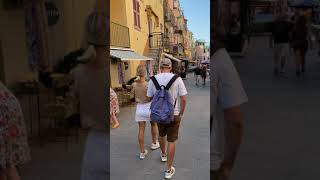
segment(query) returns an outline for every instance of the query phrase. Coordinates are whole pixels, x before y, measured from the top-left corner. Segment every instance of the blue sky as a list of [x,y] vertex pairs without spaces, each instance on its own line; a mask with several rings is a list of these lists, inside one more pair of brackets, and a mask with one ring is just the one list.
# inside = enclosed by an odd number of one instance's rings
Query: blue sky
[[185,17],[188,21],[188,27],[190,31],[194,33],[194,38],[199,39],[205,40],[208,44],[210,41],[210,0],[180,0],[180,4],[182,9],[183,9]]

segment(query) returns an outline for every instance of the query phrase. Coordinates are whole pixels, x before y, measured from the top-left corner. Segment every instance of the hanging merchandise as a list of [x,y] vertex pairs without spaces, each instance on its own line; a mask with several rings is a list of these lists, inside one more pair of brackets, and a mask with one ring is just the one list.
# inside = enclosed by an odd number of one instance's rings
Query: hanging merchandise
[[124,75],[122,67],[122,64],[120,60],[118,63],[118,74],[119,84],[123,84],[124,82]]
[[149,80],[151,76],[150,75],[150,71],[149,64],[150,66],[150,61],[146,61],[146,80],[148,81]]
[[59,11],[56,5],[53,1],[46,1],[45,4],[45,6],[47,14],[48,26],[51,26],[49,27],[56,25],[59,19],[60,15]]
[[27,43],[28,57],[29,61],[29,65],[32,71],[36,71],[40,70],[41,72],[41,67],[46,67],[49,65],[48,62],[49,57],[48,52],[48,44],[47,17],[45,9],[44,0],[30,0],[25,2],[25,22]]

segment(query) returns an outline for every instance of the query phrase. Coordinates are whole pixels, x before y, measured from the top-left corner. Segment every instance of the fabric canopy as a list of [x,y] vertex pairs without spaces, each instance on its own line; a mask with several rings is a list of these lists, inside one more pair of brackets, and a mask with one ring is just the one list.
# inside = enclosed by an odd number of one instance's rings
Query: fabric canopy
[[165,53],[163,53],[164,56],[172,60],[179,62],[181,62],[181,60],[180,60],[177,58],[176,58],[169,54]]
[[141,61],[154,60],[154,59],[144,56],[141,55],[137,53],[132,50],[128,49],[110,49],[110,56],[116,58],[117,58],[123,61]]

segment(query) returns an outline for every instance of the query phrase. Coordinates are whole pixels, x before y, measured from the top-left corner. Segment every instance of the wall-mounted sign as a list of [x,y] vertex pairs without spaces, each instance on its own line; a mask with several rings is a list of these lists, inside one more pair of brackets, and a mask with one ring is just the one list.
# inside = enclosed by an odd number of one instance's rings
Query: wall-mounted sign
[[56,25],[59,19],[60,15],[59,11],[57,7],[54,2],[50,1],[46,1],[45,3],[46,13],[47,11],[48,22],[48,26],[50,27]]

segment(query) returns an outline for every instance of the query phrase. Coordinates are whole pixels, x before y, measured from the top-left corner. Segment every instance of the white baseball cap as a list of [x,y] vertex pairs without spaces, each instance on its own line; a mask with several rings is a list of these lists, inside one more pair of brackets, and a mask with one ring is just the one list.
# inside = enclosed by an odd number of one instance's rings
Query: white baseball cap
[[160,67],[167,67],[171,68],[172,67],[172,63],[170,59],[167,58],[163,58],[160,62]]

